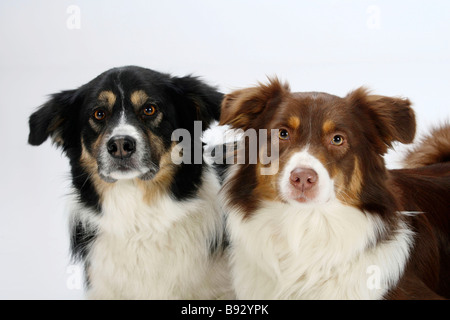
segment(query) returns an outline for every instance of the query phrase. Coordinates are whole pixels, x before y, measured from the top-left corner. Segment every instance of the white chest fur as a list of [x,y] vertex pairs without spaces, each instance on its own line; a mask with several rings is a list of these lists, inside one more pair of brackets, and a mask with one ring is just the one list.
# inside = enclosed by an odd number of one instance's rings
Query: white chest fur
[[298,207],[282,203],[268,202],[249,219],[243,221],[241,212],[233,210],[229,213],[228,224],[231,239],[233,279],[238,299],[381,299],[388,289],[397,282],[404,268],[412,241],[412,233],[403,225],[399,225],[397,233],[390,241],[376,243],[376,234],[383,225],[381,220],[335,201],[319,208]]
[[221,255],[210,255],[211,242],[222,237],[223,220],[215,201],[219,185],[209,172],[197,198],[183,202],[175,201],[168,196],[162,197],[150,205],[143,201],[143,193],[132,180],[117,181],[104,197],[101,216],[93,220],[93,216],[81,213],[77,219],[96,227],[97,236],[89,252],[87,270],[90,282],[88,298],[115,299],[213,299],[221,296],[229,290],[227,266]]

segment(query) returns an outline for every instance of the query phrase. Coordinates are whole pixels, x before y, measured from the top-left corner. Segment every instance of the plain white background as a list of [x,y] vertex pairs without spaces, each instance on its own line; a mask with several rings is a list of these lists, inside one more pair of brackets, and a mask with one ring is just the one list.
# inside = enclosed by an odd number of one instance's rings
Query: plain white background
[[[413,102],[417,115],[419,135],[435,125],[449,119],[450,61],[450,1],[329,0],[317,1],[173,0],[157,1],[83,0],[0,0],[0,288],[0,299],[83,299],[79,270],[69,260],[66,197],[70,190],[69,168],[67,159],[48,142],[37,148],[27,145],[29,115],[52,93],[77,87],[109,68],[126,65],[138,65],[177,75],[195,74],[224,92],[251,85],[275,75],[289,83],[294,91],[323,91],[342,96],[363,84],[378,94],[408,97]],[[402,147],[385,157],[390,168],[397,167]]]

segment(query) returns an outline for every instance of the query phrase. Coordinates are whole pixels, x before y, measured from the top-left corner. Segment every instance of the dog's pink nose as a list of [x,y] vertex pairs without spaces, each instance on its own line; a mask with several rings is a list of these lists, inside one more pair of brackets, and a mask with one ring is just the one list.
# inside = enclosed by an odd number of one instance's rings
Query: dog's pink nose
[[318,176],[316,172],[312,169],[306,168],[296,168],[291,172],[290,177],[290,183],[297,189],[302,191],[306,191],[312,189],[316,184],[318,180]]

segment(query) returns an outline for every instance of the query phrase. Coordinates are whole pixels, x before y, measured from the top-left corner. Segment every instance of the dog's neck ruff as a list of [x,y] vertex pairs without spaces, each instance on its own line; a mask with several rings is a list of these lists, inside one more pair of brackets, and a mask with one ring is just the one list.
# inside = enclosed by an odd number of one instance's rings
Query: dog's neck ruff
[[278,202],[264,202],[260,209],[247,218],[237,209],[231,209],[228,220],[228,226],[232,242],[235,250],[232,259],[238,277],[234,279],[239,299],[380,299],[397,283],[405,267],[413,239],[413,234],[400,219],[394,233],[386,240],[379,240],[379,235],[385,231],[384,221],[378,216],[363,212],[353,207],[344,205],[336,200],[324,205],[317,206],[295,205]]

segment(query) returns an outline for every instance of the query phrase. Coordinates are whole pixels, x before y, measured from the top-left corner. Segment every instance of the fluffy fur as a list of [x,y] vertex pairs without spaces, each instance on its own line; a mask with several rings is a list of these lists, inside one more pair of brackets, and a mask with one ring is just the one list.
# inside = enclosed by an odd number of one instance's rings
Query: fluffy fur
[[170,136],[175,129],[187,129],[192,135],[192,147],[201,143],[194,136],[194,121],[202,121],[203,128],[207,128],[210,122],[218,118],[222,94],[198,79],[191,76],[180,78],[138,67],[124,67],[109,70],[78,89],[57,93],[30,117],[29,144],[40,145],[50,136],[69,158],[72,170],[73,196],[71,215],[71,244],[73,257],[84,264],[86,275],[87,297],[94,299],[213,299],[230,297],[230,282],[224,252],[224,221],[216,199],[220,187],[217,176],[207,164],[173,164],[171,154],[174,144]]
[[239,299],[436,299],[450,296],[449,283],[449,236],[450,163],[440,163],[415,169],[387,170],[382,156],[394,142],[411,143],[415,134],[415,118],[409,100],[373,95],[363,88],[354,91],[343,98],[323,93],[292,93],[287,85],[275,79],[266,84],[229,93],[224,99],[220,124],[229,126],[233,129],[278,129],[280,133],[279,150],[279,172],[270,176],[260,174],[261,164],[235,164],[223,167],[224,185],[221,194],[227,215],[227,228],[230,238],[230,251],[234,288]]
[[437,163],[441,163],[450,161],[450,124],[446,124],[432,130],[429,134],[422,138],[419,144],[407,153],[404,161],[405,167],[414,168],[425,166]]

